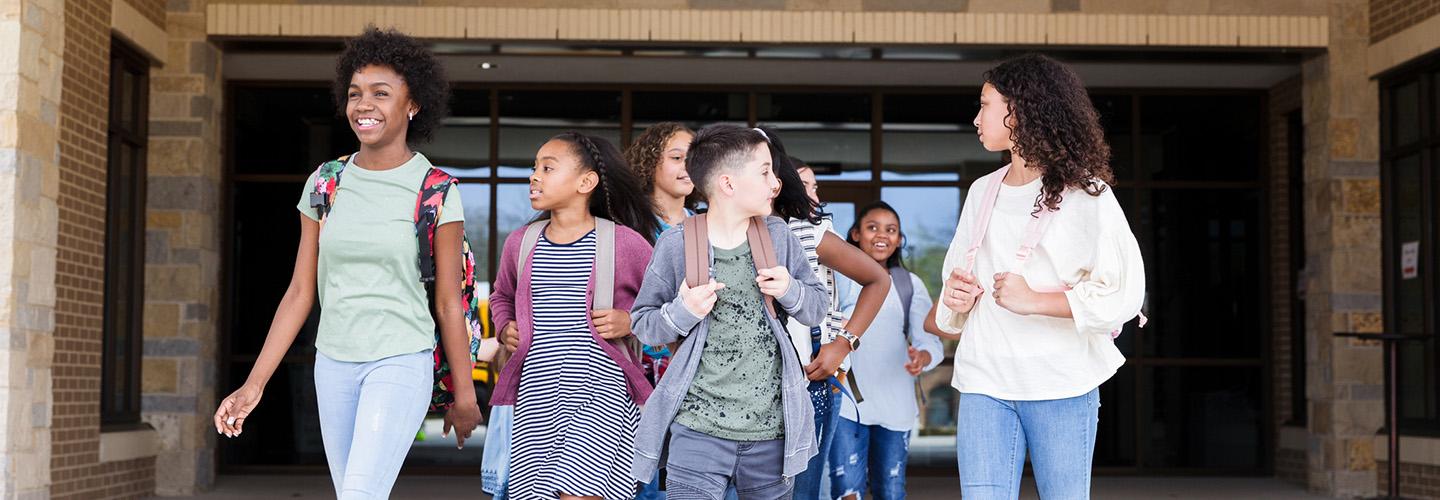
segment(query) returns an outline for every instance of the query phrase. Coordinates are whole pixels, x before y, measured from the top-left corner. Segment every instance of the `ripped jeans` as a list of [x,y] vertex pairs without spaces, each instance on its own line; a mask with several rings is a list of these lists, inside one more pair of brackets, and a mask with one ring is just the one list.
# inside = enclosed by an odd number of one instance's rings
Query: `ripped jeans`
[[867,488],[876,500],[905,499],[905,480],[910,431],[893,431],[877,425],[864,425],[843,417],[838,419],[830,455],[832,497],[843,498],[852,494],[862,499]]

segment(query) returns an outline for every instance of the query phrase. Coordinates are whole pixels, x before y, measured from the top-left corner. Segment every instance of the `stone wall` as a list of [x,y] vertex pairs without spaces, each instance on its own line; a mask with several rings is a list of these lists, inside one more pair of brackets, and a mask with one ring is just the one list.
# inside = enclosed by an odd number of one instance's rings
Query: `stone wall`
[[52,409],[51,400],[51,369],[55,310],[56,218],[58,187],[57,148],[61,91],[59,86],[65,38],[63,3],[59,0],[0,0],[0,498],[44,498],[49,496]]
[[161,439],[157,462],[156,493],[164,495],[187,495],[209,488],[214,478],[215,435],[210,418],[216,405],[217,327],[219,304],[221,193],[221,89],[219,49],[205,38],[204,0],[171,0],[165,21],[169,64],[152,72],[148,169],[147,242],[143,377],[143,419],[157,429]]
[[1309,485],[1312,490],[1338,496],[1371,496],[1376,490],[1373,438],[1383,421],[1381,350],[1377,343],[1333,337],[1335,331],[1380,331],[1381,291],[1380,213],[1378,167],[1378,89],[1365,73],[1369,31],[1367,2],[1356,0],[1329,0],[1330,43],[1326,54],[1313,57],[1303,64],[1304,117],[1306,134],[1305,185],[1307,267],[1307,377],[1309,401]]

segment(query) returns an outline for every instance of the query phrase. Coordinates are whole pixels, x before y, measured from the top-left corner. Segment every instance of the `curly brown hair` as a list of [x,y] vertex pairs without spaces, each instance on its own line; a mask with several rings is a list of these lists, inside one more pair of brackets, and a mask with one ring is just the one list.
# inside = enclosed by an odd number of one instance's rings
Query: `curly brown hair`
[[654,175],[659,165],[662,161],[666,143],[676,134],[682,132],[694,134],[689,128],[678,122],[660,122],[648,128],[636,138],[634,142],[626,149],[624,155],[627,162],[636,175],[640,178],[641,192],[648,195],[654,190]]
[[359,69],[372,65],[389,67],[402,77],[409,90],[410,98],[420,110],[408,123],[406,138],[408,144],[413,145],[430,142],[449,112],[450,89],[443,65],[426,44],[393,28],[382,30],[371,24],[358,36],[346,40],[344,49],[336,61],[335,78],[332,84],[333,99],[342,118],[345,112],[352,77]]
[[1051,210],[1057,210],[1067,188],[1077,188],[1093,196],[1101,195],[1114,180],[1110,164],[1110,150],[1091,100],[1079,77],[1070,67],[1044,55],[1026,54],[1005,61],[984,74],[984,81],[990,84],[1007,100],[1008,112],[1005,123],[1011,130],[1016,153],[1042,172],[1042,191],[1036,202],[1037,214],[1042,205]]

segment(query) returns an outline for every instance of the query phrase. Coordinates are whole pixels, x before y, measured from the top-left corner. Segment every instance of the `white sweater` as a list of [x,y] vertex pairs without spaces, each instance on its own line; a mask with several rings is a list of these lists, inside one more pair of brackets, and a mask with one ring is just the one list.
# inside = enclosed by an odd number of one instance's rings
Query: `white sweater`
[[[908,431],[916,427],[918,410],[914,385],[916,377],[909,374],[905,367],[909,361],[908,346],[930,353],[931,361],[923,369],[930,372],[944,360],[943,345],[939,338],[922,329],[932,303],[924,282],[910,272],[913,293],[910,305],[902,304],[896,288],[892,286],[876,316],[862,338],[861,347],[849,356],[857,383],[865,400],[857,406],[851,397],[841,397],[841,417],[865,425],[878,425],[892,431]],[[862,286],[840,275],[836,280],[841,310],[847,319],[854,311]],[[910,341],[904,329],[907,314],[909,318]]]
[[[1016,314],[998,306],[993,297],[994,274],[1014,271],[1015,255],[1041,189],[1040,179],[1021,187],[1002,185],[985,239],[976,256],[975,274],[985,292],[969,315],[958,314],[943,305],[938,308],[936,322],[944,331],[963,334],[956,351],[952,386],[962,393],[978,393],[1005,400],[1054,400],[1084,395],[1112,376],[1125,360],[1110,335],[1139,313],[1144,300],[1146,283],[1140,249],[1121,208],[1109,186],[1099,197],[1074,189],[1067,191],[1057,213],[1021,272],[1031,288],[1072,287],[1066,294],[1074,319]],[[982,178],[971,185],[943,267],[944,277],[962,263],[971,241],[972,224],[980,211],[980,204],[991,177]]]

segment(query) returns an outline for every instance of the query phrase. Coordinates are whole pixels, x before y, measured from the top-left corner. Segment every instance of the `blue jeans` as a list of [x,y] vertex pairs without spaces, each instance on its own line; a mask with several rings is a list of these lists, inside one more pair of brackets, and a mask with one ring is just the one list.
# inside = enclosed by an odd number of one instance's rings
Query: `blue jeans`
[[361,363],[337,361],[317,352],[314,370],[318,409],[325,452],[337,496],[340,500],[388,498],[399,471],[427,412],[433,381],[433,356],[430,350]]
[[866,425],[841,417],[835,431],[834,443],[830,453],[832,473],[832,495],[838,498],[854,495],[858,498],[864,498],[864,492],[868,489],[876,500],[905,499],[905,480],[910,431],[893,431],[877,425]]
[[968,500],[1015,499],[1019,497],[1021,478],[1028,451],[1039,494],[1043,498],[1088,499],[1100,401],[1098,388],[1083,395],[1066,399],[1035,401],[1015,401],[1001,400],[980,394],[962,393],[958,402],[957,421],[957,458],[962,494]]
[[829,454],[835,434],[836,426],[841,419],[839,412],[840,394],[833,390],[837,383],[833,377],[827,380],[812,381],[808,388],[814,410],[817,442],[819,446],[819,453],[809,460],[806,470],[796,477],[794,497],[797,500],[820,500],[822,479],[825,475],[825,462]]

